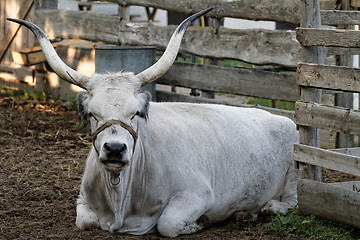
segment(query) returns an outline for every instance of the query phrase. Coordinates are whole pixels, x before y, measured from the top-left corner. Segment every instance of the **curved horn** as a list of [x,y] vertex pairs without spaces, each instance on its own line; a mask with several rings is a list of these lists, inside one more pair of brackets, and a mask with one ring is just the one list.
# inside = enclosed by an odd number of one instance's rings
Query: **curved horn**
[[157,79],[167,72],[172,65],[176,58],[178,51],[180,47],[181,41],[187,27],[191,25],[192,22],[203,15],[204,15],[213,9],[213,7],[207,9],[193,15],[184,20],[176,29],[172,36],[164,53],[160,59],[153,65],[140,73],[136,75],[142,82],[142,86]]
[[43,52],[49,64],[56,74],[61,78],[65,80],[82,88],[86,89],[85,86],[86,83],[89,79],[89,77],[77,72],[65,64],[59,57],[48,39],[43,31],[37,26],[27,21],[23,20],[15,19],[11,18],[7,18],[7,20],[20,24],[28,28],[35,34],[38,39]]

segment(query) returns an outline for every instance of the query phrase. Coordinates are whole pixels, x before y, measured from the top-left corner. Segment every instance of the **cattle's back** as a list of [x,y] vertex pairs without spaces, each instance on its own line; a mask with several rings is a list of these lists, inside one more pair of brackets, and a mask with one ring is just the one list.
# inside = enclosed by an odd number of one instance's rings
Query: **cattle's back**
[[[292,165],[292,154],[293,144],[297,141],[298,137],[295,125],[290,119],[274,115],[262,110],[202,104],[166,103],[151,103],[148,122],[140,134],[145,139],[144,144],[146,162],[151,165],[151,172],[155,172],[152,177],[154,188],[158,188],[157,183],[161,185],[164,196],[170,196],[174,192],[188,191],[199,192],[207,189],[214,194],[215,206],[209,211],[208,216],[214,216],[213,221],[222,220],[235,210],[245,208],[255,212],[273,197],[284,178],[288,168]],[[161,184],[166,178],[166,185]]]

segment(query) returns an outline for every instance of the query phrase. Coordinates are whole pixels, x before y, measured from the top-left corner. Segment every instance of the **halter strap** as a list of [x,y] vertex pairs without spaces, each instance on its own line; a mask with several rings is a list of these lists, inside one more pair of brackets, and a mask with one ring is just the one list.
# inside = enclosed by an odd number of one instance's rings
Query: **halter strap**
[[118,124],[123,128],[128,131],[133,138],[134,139],[133,152],[134,153],[137,140],[138,136],[138,132],[139,122],[137,122],[137,128],[136,133],[133,128],[127,124],[119,120],[112,119],[107,121],[102,125],[98,128],[96,129],[92,135],[93,139],[93,145],[98,155],[99,155],[99,153],[95,146],[95,141],[98,134],[107,128],[114,124]]

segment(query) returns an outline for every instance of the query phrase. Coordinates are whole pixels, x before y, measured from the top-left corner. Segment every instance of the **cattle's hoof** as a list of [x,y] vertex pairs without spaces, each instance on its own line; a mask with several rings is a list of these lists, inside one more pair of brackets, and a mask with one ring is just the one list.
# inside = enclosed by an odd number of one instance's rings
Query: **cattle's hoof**
[[207,216],[203,215],[201,216],[200,216],[198,220],[195,222],[199,225],[203,227],[201,228],[207,228],[211,226],[211,222]]
[[242,211],[237,211],[233,213],[232,219],[236,224],[241,225],[247,225],[252,222],[252,215],[250,213]]
[[269,210],[262,210],[259,214],[257,220],[258,223],[267,223],[271,222],[272,218],[272,217],[276,215],[273,211]]

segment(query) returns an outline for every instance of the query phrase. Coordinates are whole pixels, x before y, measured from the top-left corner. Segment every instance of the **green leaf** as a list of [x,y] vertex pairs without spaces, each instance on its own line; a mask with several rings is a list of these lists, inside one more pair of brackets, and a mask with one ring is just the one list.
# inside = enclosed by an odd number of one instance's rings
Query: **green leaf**
[[280,217],[280,222],[284,225],[288,224],[289,222],[290,224],[290,218],[287,216],[283,216],[285,217]]
[[311,220],[305,220],[300,223],[303,224],[311,223]]

